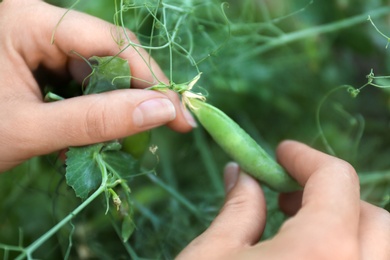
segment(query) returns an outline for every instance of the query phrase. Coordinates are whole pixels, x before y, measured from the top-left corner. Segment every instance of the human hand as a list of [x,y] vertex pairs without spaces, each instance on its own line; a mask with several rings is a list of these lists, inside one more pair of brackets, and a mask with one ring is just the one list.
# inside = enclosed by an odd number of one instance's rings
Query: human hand
[[[0,44],[0,173],[34,156],[45,154],[71,146],[85,145],[120,138],[158,126],[166,124],[176,131],[186,132],[195,124],[191,115],[183,108],[176,93],[171,92],[161,93],[141,89],[119,90],[106,93],[78,97],[51,103],[44,103],[40,89],[33,73],[42,66],[53,73],[59,78],[73,78],[80,83],[89,73],[85,62],[71,52],[75,51],[83,57],[116,55],[120,50],[110,34],[115,31],[115,26],[97,18],[74,11],[69,12],[61,22],[55,33],[55,43],[51,45],[51,37],[54,29],[64,13],[64,9],[52,6],[39,0],[4,0],[0,5],[0,34],[2,38]],[[156,77],[162,81],[167,81],[161,70],[144,49],[138,49],[143,58],[132,48],[128,48],[119,56],[128,60],[133,76],[144,81],[132,81],[132,87],[144,88],[156,82],[144,60],[148,61]],[[129,32],[132,41],[137,42],[135,36]]]
[[360,200],[359,187],[359,181],[356,172],[348,163],[315,150],[305,145],[292,141],[285,141],[278,146],[277,154],[279,161],[286,169],[304,188],[303,193],[283,194],[280,198],[281,207],[287,212],[295,214],[283,224],[278,233],[271,239],[258,243],[264,228],[266,217],[266,206],[262,190],[255,180],[244,173],[240,173],[237,165],[229,164],[225,171],[225,184],[227,195],[225,203],[221,211],[206,231],[190,243],[180,254],[176,259],[330,259],[370,259],[383,260],[390,259],[390,215],[387,211]]

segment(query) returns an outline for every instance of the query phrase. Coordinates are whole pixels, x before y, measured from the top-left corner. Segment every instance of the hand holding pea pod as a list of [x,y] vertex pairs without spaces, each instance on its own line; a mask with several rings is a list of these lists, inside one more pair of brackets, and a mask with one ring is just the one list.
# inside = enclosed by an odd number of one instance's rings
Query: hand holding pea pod
[[243,170],[276,191],[281,192],[289,192],[301,189],[300,185],[272,158],[235,122],[219,109],[205,102],[205,98],[202,94],[190,92],[193,87],[200,78],[200,74],[187,84],[172,84],[171,86],[159,85],[151,88],[155,90],[163,90],[168,88],[182,95],[182,100],[197,118],[200,123],[207,131],[221,148],[234,160],[238,163]]

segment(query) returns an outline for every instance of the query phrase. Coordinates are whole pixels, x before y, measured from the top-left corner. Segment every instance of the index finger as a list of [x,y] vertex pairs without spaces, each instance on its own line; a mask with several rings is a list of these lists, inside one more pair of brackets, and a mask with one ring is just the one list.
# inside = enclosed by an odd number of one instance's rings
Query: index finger
[[[140,88],[144,88],[159,83],[160,81],[167,82],[166,76],[155,61],[144,48],[139,47],[140,44],[135,34],[128,30],[106,22],[95,17],[89,16],[76,11],[72,11],[67,14],[55,33],[56,40],[55,44],[66,53],[74,49],[78,53],[85,57],[98,56],[113,56],[117,55],[122,58],[128,60],[132,77],[132,82],[135,87]],[[77,37],[68,32],[79,32]],[[79,27],[82,23],[82,28]]]
[[305,237],[314,243],[316,237],[328,241],[341,241],[339,240],[350,241],[357,237],[359,218],[360,205],[359,184],[356,172],[351,165],[342,160],[313,149],[303,144],[292,141],[285,141],[278,146],[277,155],[280,162],[286,169],[304,188],[302,202],[302,207],[295,217],[286,225],[282,231],[291,230],[292,227],[302,227],[298,233],[300,237]]

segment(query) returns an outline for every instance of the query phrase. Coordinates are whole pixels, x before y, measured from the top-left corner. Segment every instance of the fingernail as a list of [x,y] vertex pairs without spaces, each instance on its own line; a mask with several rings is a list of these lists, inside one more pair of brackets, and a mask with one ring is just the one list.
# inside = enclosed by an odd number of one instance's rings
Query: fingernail
[[224,179],[225,189],[226,193],[230,192],[230,191],[236,184],[237,183],[240,171],[238,164],[234,162],[230,162],[225,166],[224,175]]
[[196,121],[192,115],[189,111],[189,110],[184,107],[183,109],[183,113],[186,120],[189,125],[194,128],[198,126],[197,125]]
[[151,99],[143,102],[136,107],[133,113],[133,122],[137,127],[141,127],[143,128],[147,127],[151,127],[164,124],[175,119],[176,115],[176,111],[174,106],[172,102],[168,99],[164,98],[158,98],[156,99]]

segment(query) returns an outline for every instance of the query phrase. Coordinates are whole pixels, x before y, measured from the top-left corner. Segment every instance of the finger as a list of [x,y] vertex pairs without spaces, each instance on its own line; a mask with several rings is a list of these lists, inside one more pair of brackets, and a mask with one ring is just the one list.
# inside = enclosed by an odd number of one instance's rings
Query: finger
[[[32,2],[28,5],[23,1],[8,1],[5,10],[6,19],[11,26],[7,27],[8,34],[12,34],[14,41],[14,46],[30,70],[34,70],[41,64],[53,71],[63,73],[67,63],[71,65],[71,72],[82,80],[88,72],[88,68],[80,64],[85,61],[74,61],[80,56],[72,55],[73,51],[86,58],[95,55],[99,56],[116,55],[120,50],[112,34],[117,28],[113,25],[95,17],[80,13],[72,10],[61,20],[66,10],[49,5],[41,1]],[[166,78],[156,62],[141,48],[128,48],[119,55],[128,60],[130,65],[133,77],[141,80],[136,80],[133,85],[140,88],[156,83],[156,79],[166,82]],[[168,125],[173,129],[180,132],[186,132],[196,125],[194,120],[190,113],[183,108],[176,93],[169,91],[164,94],[171,99],[175,106],[177,114],[175,119]],[[18,24],[18,19],[22,19],[31,26],[39,28],[39,30],[30,30],[30,27],[11,28]],[[39,90],[38,86],[30,81],[30,89]],[[55,44],[51,45],[51,38],[55,31]],[[137,42],[137,39],[128,32],[132,41]],[[38,15],[30,16],[32,10]],[[21,68],[23,64],[18,63],[16,67]],[[13,35],[14,31],[19,33]],[[9,54],[15,51],[8,51]],[[55,30],[58,23],[59,27]]]
[[[303,144],[292,141],[284,141],[278,148],[277,154],[280,162],[292,176],[300,182],[304,187],[301,210],[294,217],[284,224],[281,230],[279,239],[287,241],[286,237],[290,239],[296,238],[296,248],[304,252],[308,250],[316,250],[324,251],[331,250],[332,246],[336,247],[343,246],[344,253],[347,254],[357,250],[357,237],[360,207],[359,186],[357,175],[353,168],[347,163],[341,160],[315,150]],[[318,240],[328,242],[318,245]],[[306,244],[301,242],[306,240]]]
[[[72,50],[85,57],[95,56],[116,55],[119,51],[118,45],[113,38],[113,34],[119,31],[117,37],[129,37],[131,43],[139,43],[134,34],[129,31],[124,31],[111,24],[94,17],[73,11],[68,13],[58,28],[55,33],[57,47],[63,52],[69,54]],[[144,49],[137,47],[129,47],[121,51],[119,56],[129,61],[130,70],[133,78],[131,85],[140,88],[144,88],[156,84],[160,81],[167,83],[167,79],[162,71],[155,61],[148,54]],[[172,100],[175,106],[177,114],[176,118],[167,125],[178,132],[186,132],[196,126],[195,120],[189,112],[182,106],[178,94],[170,90],[163,93]],[[82,76],[82,80],[87,75],[85,65],[79,69],[80,63],[70,61],[75,66],[70,68],[74,75]],[[79,32],[79,35],[76,39],[71,33]],[[82,28],[79,24],[83,24]]]
[[363,260],[376,259],[390,259],[390,213],[383,209],[362,201],[361,204],[360,218],[359,229],[359,238],[361,254],[361,258],[359,258]]
[[225,179],[228,179],[225,183],[227,194],[225,202],[220,212],[207,231],[209,236],[220,235],[225,238],[223,244],[228,243],[227,240],[237,241],[239,245],[250,245],[258,242],[264,228],[266,217],[266,207],[264,195],[258,183],[251,177],[245,173],[239,171],[239,166],[232,164],[228,164],[225,170]]
[[[171,121],[175,118],[176,114],[175,108],[171,100],[164,95],[155,91],[139,90],[118,90],[110,92],[78,97],[50,103],[26,104],[22,111],[15,113],[12,122],[16,129],[20,129],[24,133],[20,133],[14,138],[17,140],[23,137],[25,139],[17,142],[21,144],[20,150],[27,154],[38,155],[47,153],[71,146],[78,146],[101,142],[116,139],[153,128]],[[17,128],[18,125],[23,127],[23,129]],[[16,146],[14,150],[18,150]]]
[[194,259],[225,259],[238,249],[256,243],[263,231],[266,217],[266,207],[263,193],[259,185],[255,180],[244,173],[239,173],[238,165],[230,164],[225,168],[225,186],[228,193],[223,207],[218,215],[207,230],[203,234],[198,237],[180,254],[178,259],[189,259],[195,255]]
[[334,212],[337,212],[336,216],[342,220],[346,221],[352,227],[357,227],[360,203],[359,182],[357,175],[354,169],[346,162],[313,149],[303,144],[292,141],[285,141],[279,145],[277,152],[277,156],[280,162],[292,176],[300,182],[304,186],[304,190],[302,202],[302,207],[308,207],[311,209],[318,209],[326,215],[335,215]]
[[[167,124],[170,128],[176,131],[181,132],[187,132],[191,130],[192,128],[197,126],[196,122],[191,114],[184,106],[182,102],[181,102],[178,94],[170,90],[166,90],[159,93],[163,94],[169,98],[172,102],[175,107],[176,113],[176,118],[172,121]],[[81,66],[81,71],[88,71],[88,69],[83,66]]]
[[300,184],[304,186],[311,175],[319,169],[325,168],[335,163],[340,162],[340,165],[344,163],[343,161],[311,148],[304,144],[294,141],[287,140],[282,142],[277,149],[277,156],[278,160],[286,169],[290,174],[300,182]]
[[[144,49],[137,47],[126,47],[130,44],[139,44],[138,40],[132,32],[119,28],[112,24],[98,18],[72,10],[65,15],[66,9],[58,8],[42,2],[34,2],[30,9],[25,7],[19,9],[16,13],[21,15],[34,9],[34,12],[40,14],[31,18],[31,24],[36,24],[41,26],[40,30],[28,30],[31,35],[31,39],[27,39],[32,45],[41,50],[43,49],[45,55],[39,57],[33,55],[25,56],[31,69],[41,62],[47,67],[53,70],[60,70],[65,67],[64,64],[71,58],[81,59],[73,53],[75,52],[88,59],[92,56],[111,56],[119,54],[120,58],[128,59],[133,78],[142,80],[134,80],[134,85],[141,88],[147,87],[160,81],[166,81],[166,77],[158,65],[148,54]],[[122,45],[118,44],[120,40],[124,41]],[[20,46],[31,49],[31,46]],[[29,19],[28,16],[23,19]],[[54,44],[51,43],[54,38]]]

